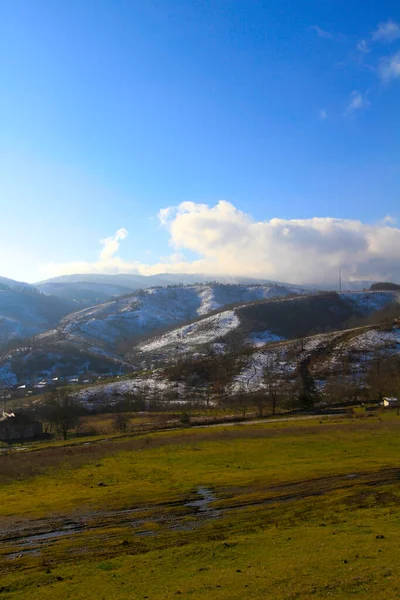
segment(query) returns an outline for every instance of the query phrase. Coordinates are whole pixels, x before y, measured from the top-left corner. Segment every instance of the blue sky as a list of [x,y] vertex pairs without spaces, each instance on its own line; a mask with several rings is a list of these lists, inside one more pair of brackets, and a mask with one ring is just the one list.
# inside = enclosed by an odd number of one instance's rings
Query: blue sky
[[[328,243],[332,270],[345,261],[354,261],[354,278],[394,275],[393,251],[375,247],[387,229],[396,249],[400,239],[395,219],[400,215],[400,5],[395,1],[323,0],[145,0],[70,0],[61,3],[50,0],[2,0],[0,11],[0,202],[0,275],[32,281],[80,267],[82,271],[226,270],[233,273],[246,271],[246,264],[224,264],[221,254],[242,255],[253,226],[273,219],[305,221],[324,216],[340,220],[327,235],[313,220],[302,240],[308,270],[313,268],[311,254],[324,254],[327,236],[338,241],[339,247]],[[264,261],[257,266],[259,274],[294,276],[288,265],[294,256],[279,243],[281,262],[275,260],[271,237],[260,250]],[[356,254],[341,254],[341,233],[354,220],[361,221],[364,227],[350,227],[355,239],[364,239]],[[100,241],[113,236],[120,228],[127,229],[106,261],[99,261]],[[241,236],[239,248],[227,243],[225,224],[238,220],[234,235]],[[160,210],[192,202],[169,212],[163,226],[157,216]],[[367,238],[371,261],[367,268],[360,257]],[[221,199],[230,204],[232,211],[211,212]],[[213,254],[217,238],[221,256]],[[288,227],[281,223],[280,241]],[[321,241],[312,242],[316,228]],[[209,245],[202,246],[204,230]]]

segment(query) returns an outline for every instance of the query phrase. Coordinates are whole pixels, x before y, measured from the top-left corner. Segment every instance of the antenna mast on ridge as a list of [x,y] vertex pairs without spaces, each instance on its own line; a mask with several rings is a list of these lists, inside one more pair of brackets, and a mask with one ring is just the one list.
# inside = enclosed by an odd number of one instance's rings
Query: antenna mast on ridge
[[342,282],[341,269],[339,269],[339,291],[341,294],[342,290]]

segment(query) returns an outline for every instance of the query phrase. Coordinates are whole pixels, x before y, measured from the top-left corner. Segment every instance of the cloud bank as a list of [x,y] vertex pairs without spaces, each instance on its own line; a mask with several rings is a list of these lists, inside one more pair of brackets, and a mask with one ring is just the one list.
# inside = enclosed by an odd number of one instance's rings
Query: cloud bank
[[384,83],[388,83],[391,81],[400,77],[400,52],[398,52],[392,56],[383,58],[380,64],[379,71],[381,78]]
[[[102,248],[97,261],[54,264],[45,265],[46,276],[79,273],[137,273],[147,275],[161,273],[200,273],[216,276],[220,275],[243,276],[289,281],[297,283],[335,281],[339,267],[348,279],[387,279],[400,280],[400,230],[389,216],[376,224],[368,224],[360,221],[323,217],[290,220],[275,218],[264,221],[257,221],[228,202],[220,201],[214,206],[185,202],[176,207],[162,209],[159,213],[160,223],[169,231],[172,253],[155,264],[146,264],[122,259],[118,254],[120,243],[128,234],[126,229],[119,229],[114,236],[102,240]],[[194,254],[197,258],[190,260],[184,257],[187,250]]]
[[397,23],[390,19],[386,22],[380,23],[376,31],[372,32],[372,40],[385,43],[390,43],[400,38],[400,27]]

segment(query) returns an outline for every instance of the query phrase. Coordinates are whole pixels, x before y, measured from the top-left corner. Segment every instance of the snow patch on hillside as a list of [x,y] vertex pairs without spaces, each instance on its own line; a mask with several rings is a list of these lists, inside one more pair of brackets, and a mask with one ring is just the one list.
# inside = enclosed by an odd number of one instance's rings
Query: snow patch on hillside
[[81,390],[77,396],[81,403],[90,410],[105,399],[112,403],[122,399],[126,394],[139,395],[144,394],[150,404],[156,400],[157,402],[180,403],[187,402],[188,395],[188,391],[185,385],[181,383],[169,381],[162,377],[159,372],[155,372],[149,377],[136,377],[108,383],[89,386]]
[[150,342],[139,345],[139,349],[143,352],[152,352],[161,350],[172,345],[182,350],[187,350],[195,346],[209,343],[220,337],[224,336],[238,327],[240,323],[239,319],[233,310],[224,311],[215,315],[176,329]]
[[346,345],[347,350],[354,352],[372,352],[384,348],[397,348],[400,344],[400,329],[397,328],[390,331],[386,331],[373,329],[364,332],[352,338]]
[[344,293],[340,294],[341,299],[349,302],[356,306],[357,309],[362,313],[366,315],[383,308],[389,304],[396,302],[399,302],[400,296],[399,292],[393,291],[370,291],[368,292],[364,292]]
[[278,347],[266,347],[253,353],[249,359],[248,363],[234,381],[232,387],[233,391],[238,392],[240,391],[253,392],[263,387],[263,381],[264,371],[267,367],[272,368],[276,373],[286,377],[294,373],[299,362],[307,358],[314,352],[324,347],[331,341],[335,334],[330,333],[328,334],[320,334],[299,340],[288,341]]
[[[61,321],[60,327],[65,333],[78,335],[110,346],[122,337],[143,336],[157,330],[177,326],[184,322],[190,321],[228,305],[279,297],[287,297],[293,293],[300,294],[306,291],[282,286],[262,285],[243,285],[209,284],[180,287],[153,288],[138,291],[133,294],[69,315]],[[208,341],[213,340],[212,335]]]

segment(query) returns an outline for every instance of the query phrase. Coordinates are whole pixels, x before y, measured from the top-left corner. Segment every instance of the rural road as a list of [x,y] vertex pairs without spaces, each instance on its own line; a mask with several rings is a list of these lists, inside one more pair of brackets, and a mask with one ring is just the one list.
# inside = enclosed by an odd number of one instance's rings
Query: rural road
[[337,414],[324,414],[306,415],[302,415],[291,417],[273,418],[275,419],[267,418],[263,419],[247,420],[231,422],[226,422],[214,424],[194,425],[193,424],[192,428],[199,428],[222,427],[240,425],[250,425],[265,424],[265,423],[272,424],[282,422],[306,420],[326,418],[334,418],[341,417],[345,415],[345,413],[339,413]]
[[[339,413],[335,414],[326,414],[302,415],[289,417],[273,418],[258,419],[235,421],[230,421],[219,423],[196,425],[192,425],[190,429],[205,428],[225,427],[242,426],[247,426],[263,424],[273,424],[283,422],[295,422],[305,420],[335,418],[345,416],[345,413]],[[17,447],[0,448],[0,454],[8,452],[23,452],[31,450],[29,446],[15,446]],[[75,442],[74,444],[66,444],[65,447],[74,445],[75,446],[90,445],[113,440],[113,438],[98,439],[100,440]],[[167,432],[181,430],[183,427],[166,427],[168,428],[143,432],[146,433]],[[58,448],[64,447],[65,446],[58,446]]]

